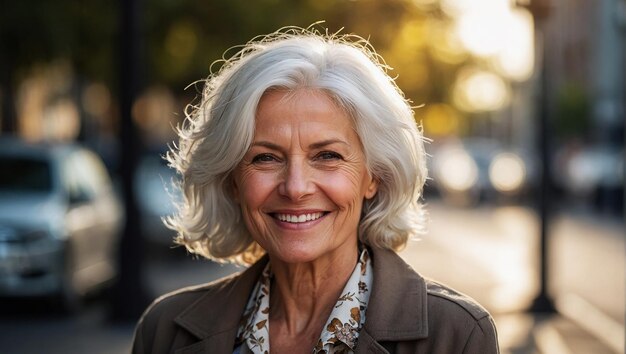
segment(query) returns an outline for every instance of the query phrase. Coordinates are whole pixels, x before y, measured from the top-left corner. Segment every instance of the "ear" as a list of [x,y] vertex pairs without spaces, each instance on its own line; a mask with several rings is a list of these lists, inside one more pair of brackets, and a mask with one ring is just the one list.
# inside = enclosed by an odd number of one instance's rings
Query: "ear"
[[376,194],[378,189],[379,184],[379,180],[375,176],[371,176],[370,178],[370,182],[367,187],[365,194],[365,199],[369,199],[373,198]]

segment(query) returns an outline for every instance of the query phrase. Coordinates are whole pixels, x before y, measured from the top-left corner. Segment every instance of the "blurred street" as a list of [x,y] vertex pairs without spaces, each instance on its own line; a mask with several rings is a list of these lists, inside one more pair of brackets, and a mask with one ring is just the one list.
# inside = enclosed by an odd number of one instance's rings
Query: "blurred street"
[[538,288],[537,252],[539,228],[536,214],[523,207],[481,207],[473,209],[459,209],[432,203],[429,207],[431,221],[429,233],[421,241],[411,242],[402,253],[403,258],[422,274],[446,283],[476,299],[490,310],[496,319],[502,351],[506,353],[622,353],[624,342],[624,298],[625,294],[624,227],[621,220],[594,216],[581,212],[568,212],[556,217],[551,229],[550,252],[550,292],[559,311],[559,315],[534,317],[523,312],[530,305]]
[[[534,213],[523,207],[480,207],[459,209],[435,203],[428,205],[431,220],[428,234],[418,241],[412,241],[401,254],[419,273],[448,284],[472,296],[488,308],[496,318],[502,353],[577,353],[610,354],[623,352],[624,334],[624,227],[621,220],[596,216],[581,212],[568,212],[555,217],[551,243],[551,291],[560,314],[550,316],[532,316],[524,311],[534,297],[537,282],[536,273],[537,220]],[[0,329],[0,344],[3,353],[41,353],[44,347],[46,353],[123,353],[129,351],[134,323],[112,324],[107,321],[105,299],[96,299],[88,302],[78,315],[50,314],[42,303],[12,302],[9,309],[4,303]],[[237,270],[232,266],[223,266],[185,256],[182,248],[168,250],[164,248],[148,256],[146,280],[153,297],[183,286],[210,281]]]

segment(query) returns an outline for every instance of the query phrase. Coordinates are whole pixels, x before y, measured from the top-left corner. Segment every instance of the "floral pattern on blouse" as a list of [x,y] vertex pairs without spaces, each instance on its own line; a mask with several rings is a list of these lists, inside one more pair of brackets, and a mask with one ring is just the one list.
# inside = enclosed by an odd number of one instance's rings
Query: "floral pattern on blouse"
[[[322,331],[319,340],[311,353],[318,354],[353,353],[358,339],[359,333],[365,321],[365,312],[368,304],[373,275],[369,254],[364,247],[356,266],[335,305]],[[268,263],[264,270],[251,295],[241,320],[237,336],[236,347],[234,353],[244,352],[242,346],[246,345],[251,352],[257,354],[270,354],[269,335],[269,302],[271,278],[270,264]]]
[[[271,271],[269,261],[262,273],[260,278],[252,292],[240,323],[236,342],[243,345],[244,339],[248,347],[252,353],[259,354],[269,354],[269,300],[271,280]],[[234,353],[240,353],[239,344]]]

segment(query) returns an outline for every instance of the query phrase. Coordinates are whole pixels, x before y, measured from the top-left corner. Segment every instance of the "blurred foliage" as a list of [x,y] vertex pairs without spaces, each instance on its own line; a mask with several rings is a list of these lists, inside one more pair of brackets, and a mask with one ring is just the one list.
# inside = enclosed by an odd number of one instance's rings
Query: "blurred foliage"
[[2,0],[0,11],[0,65],[10,70],[14,80],[19,80],[34,64],[44,64],[56,59],[70,59],[77,72],[97,80],[108,80],[114,76],[114,68],[111,64],[116,38],[117,17],[115,3],[104,0],[93,0],[88,3],[73,1],[57,1],[35,0],[24,2]]
[[292,25],[306,27],[321,19],[330,32],[356,33],[369,39],[390,65],[397,69],[391,74],[400,73],[398,81],[409,97],[418,97],[422,100],[447,100],[448,88],[454,77],[449,65],[431,54],[427,43],[431,25],[436,26],[438,21],[443,23],[447,20],[435,10],[428,12],[419,9],[410,2],[402,0],[365,0],[361,1],[331,0],[290,1],[268,0],[250,2],[243,0],[204,2],[193,0],[174,1],[168,0],[151,0],[144,3],[145,15],[144,21],[150,70],[150,80],[180,87],[208,75],[211,62],[222,57],[223,52],[232,46],[245,43],[256,35],[272,32],[281,27]]
[[[446,110],[439,110],[438,119],[457,119],[464,114],[454,108],[449,92],[459,69],[471,59],[447,34],[451,32],[451,20],[444,16],[435,2],[428,6],[419,6],[412,0],[257,0],[220,0],[210,1],[188,0],[142,0],[140,4],[139,24],[141,29],[141,54],[143,86],[166,85],[178,94],[196,95],[194,90],[182,91],[189,84],[208,76],[211,63],[220,58],[227,49],[245,43],[255,36],[272,32],[284,26],[306,27],[318,21],[324,21],[320,28],[327,28],[329,32],[355,33],[368,39],[393,69],[390,73],[408,97],[417,105],[424,103],[447,104]],[[118,55],[119,31],[119,15],[121,3],[102,0],[83,2],[66,0],[21,2],[1,0],[3,5],[0,14],[0,62],[6,75],[1,82],[3,86],[16,84],[33,65],[61,58],[70,62],[79,81],[84,82],[104,82],[113,92],[117,91]],[[443,123],[448,126],[454,126],[453,122]]]
[[[436,119],[446,126],[455,126],[454,121],[464,114],[455,109],[449,93],[457,72],[470,58],[459,44],[449,41],[445,34],[451,32],[452,21],[444,16],[436,4],[426,8],[416,6],[412,0],[313,0],[305,1],[283,0],[264,0],[251,2],[242,0],[203,2],[195,0],[150,0],[143,3],[145,14],[143,20],[145,32],[149,84],[164,83],[179,93],[188,84],[208,76],[210,64],[231,47],[245,43],[255,36],[272,32],[284,26],[295,26],[306,27],[318,21],[325,21],[320,27],[327,28],[329,32],[354,33],[368,39],[393,69],[390,73],[407,96],[416,106],[425,103],[446,103],[448,108]],[[417,120],[422,122],[423,114],[418,109]],[[189,89],[188,95],[195,95],[195,91]]]
[[580,83],[570,82],[562,87],[557,93],[556,112],[556,125],[555,127],[557,135],[562,138],[570,138],[578,136],[585,136],[585,133],[591,128],[590,123],[591,106],[589,98],[584,87]]

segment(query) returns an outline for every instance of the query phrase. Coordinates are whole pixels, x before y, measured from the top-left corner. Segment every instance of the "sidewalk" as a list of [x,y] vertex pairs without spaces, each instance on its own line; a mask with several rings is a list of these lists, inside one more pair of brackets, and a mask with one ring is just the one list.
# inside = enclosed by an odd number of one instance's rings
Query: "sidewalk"
[[439,280],[473,297],[486,307],[495,317],[502,353],[591,354],[624,353],[624,294],[625,282],[623,222],[578,215],[561,215],[555,219],[551,229],[550,288],[558,313],[548,315],[527,313],[538,289],[536,251],[538,242],[537,219],[532,211],[520,207],[455,209],[435,204],[429,206],[431,220],[428,234],[418,241],[411,241],[401,253],[404,259],[423,275]]
[[501,354],[532,354],[536,353],[549,354],[619,354],[624,353],[623,346],[623,334],[614,335],[610,338],[600,338],[584,328],[576,321],[572,321],[562,314],[558,313],[549,315],[541,314],[517,313],[505,315],[495,315],[495,319],[498,330]]

